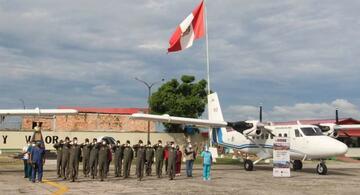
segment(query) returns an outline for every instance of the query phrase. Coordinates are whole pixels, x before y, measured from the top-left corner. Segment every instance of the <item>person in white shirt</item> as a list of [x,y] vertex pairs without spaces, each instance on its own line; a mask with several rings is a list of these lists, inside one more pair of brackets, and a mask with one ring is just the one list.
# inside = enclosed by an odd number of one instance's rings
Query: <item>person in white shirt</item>
[[30,146],[30,142],[28,140],[26,144],[23,148],[22,151],[22,155],[23,155],[22,159],[24,163],[24,178],[28,178],[30,177],[29,172],[30,166],[28,162],[29,158],[28,147]]

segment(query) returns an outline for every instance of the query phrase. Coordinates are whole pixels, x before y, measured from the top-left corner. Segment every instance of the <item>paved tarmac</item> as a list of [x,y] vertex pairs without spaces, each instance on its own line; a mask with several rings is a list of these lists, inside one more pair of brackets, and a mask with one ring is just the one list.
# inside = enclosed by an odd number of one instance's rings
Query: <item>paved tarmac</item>
[[291,172],[291,178],[274,178],[272,175],[272,169],[271,165],[262,164],[256,166],[254,171],[249,172],[244,170],[241,165],[214,165],[212,169],[212,181],[202,181],[202,170],[200,165],[195,165],[194,174],[194,178],[188,178],[184,175],[186,170],[182,169],[182,176],[178,177],[171,181],[166,177],[159,179],[154,176],[145,177],[143,181],[136,181],[134,166],[132,168],[132,174],[130,179],[114,178],[112,168],[109,177],[103,182],[86,178],[80,173],[79,180],[75,182],[63,181],[60,179],[56,178],[55,165],[54,161],[48,160],[46,164],[44,176],[45,182],[34,184],[23,178],[22,168],[21,163],[1,164],[0,171],[0,184],[1,194],[102,194],[144,194],[148,195],[153,194],[257,194],[290,194],[294,195],[301,194],[359,194],[360,190],[360,163],[348,163],[333,161],[329,161],[327,164],[329,170],[327,176],[319,175],[315,172],[316,162],[305,162],[303,171]]

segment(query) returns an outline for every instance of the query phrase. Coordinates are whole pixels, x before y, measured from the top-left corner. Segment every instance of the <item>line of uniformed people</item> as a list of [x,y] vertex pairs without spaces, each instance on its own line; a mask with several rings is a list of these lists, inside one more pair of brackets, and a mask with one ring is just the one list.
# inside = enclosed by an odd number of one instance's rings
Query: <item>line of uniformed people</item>
[[146,146],[141,139],[139,142],[131,147],[129,139],[125,144],[121,144],[119,140],[113,145],[107,143],[104,139],[99,143],[95,137],[91,143],[87,137],[84,143],[79,144],[75,136],[71,142],[69,137],[65,137],[65,141],[62,140],[53,146],[57,151],[57,173],[59,178],[61,177],[65,180],[69,179],[74,182],[78,177],[79,165],[81,161],[83,164],[83,173],[85,178],[91,176],[93,180],[96,178],[99,171],[100,180],[103,181],[108,175],[110,163],[112,159],[112,151],[114,154],[114,171],[115,177],[121,177],[128,178],[130,175],[130,171],[133,159],[136,158],[136,175],[139,181],[140,181],[144,178],[144,170],[147,176],[151,176],[152,170],[152,166],[155,156],[156,170],[156,175],[158,178],[162,177],[162,172],[164,161],[165,159],[165,169],[171,181],[175,176],[175,166],[177,154],[174,142],[168,143],[163,147],[161,139],[153,147],[149,142]]

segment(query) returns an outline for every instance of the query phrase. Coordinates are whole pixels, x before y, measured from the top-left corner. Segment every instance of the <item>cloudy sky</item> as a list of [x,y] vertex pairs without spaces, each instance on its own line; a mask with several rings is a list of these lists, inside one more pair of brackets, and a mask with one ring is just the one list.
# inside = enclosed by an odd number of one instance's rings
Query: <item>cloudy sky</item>
[[[22,108],[21,98],[27,107],[87,106],[96,107],[146,107],[147,89],[133,77],[137,77],[150,82],[165,79],[179,78],[183,74],[195,75],[199,79],[206,78],[205,51],[205,39],[198,40],[192,48],[178,53],[167,54],[168,40],[178,24],[196,7],[200,0],[133,0],[129,1],[109,0],[64,0],[60,1],[46,0],[0,0],[0,108]],[[270,0],[207,0],[209,43],[212,91],[218,91],[225,117],[230,120],[238,120],[256,118],[259,103],[264,106],[266,120],[281,121],[312,118],[334,118],[334,107],[339,107],[341,116],[360,119],[360,35],[360,0]]]

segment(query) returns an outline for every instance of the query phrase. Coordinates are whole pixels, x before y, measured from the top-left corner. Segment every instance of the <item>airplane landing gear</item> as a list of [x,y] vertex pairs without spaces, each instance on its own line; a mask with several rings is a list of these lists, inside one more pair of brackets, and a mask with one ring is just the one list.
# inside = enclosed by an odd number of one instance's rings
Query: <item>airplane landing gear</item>
[[316,169],[318,174],[322,175],[326,175],[327,173],[327,167],[324,161],[321,161],[317,166],[317,168]]
[[300,160],[294,160],[293,165],[293,169],[294,171],[301,170],[303,166],[302,161]]
[[244,169],[247,171],[253,171],[253,162],[251,160],[247,159],[244,161]]

